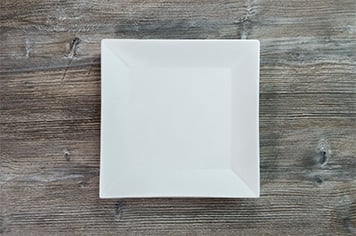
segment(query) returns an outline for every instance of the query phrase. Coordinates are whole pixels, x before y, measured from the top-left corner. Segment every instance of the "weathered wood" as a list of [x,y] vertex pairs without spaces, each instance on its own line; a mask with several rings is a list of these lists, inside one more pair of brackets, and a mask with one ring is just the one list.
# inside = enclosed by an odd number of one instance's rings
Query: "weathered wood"
[[[6,235],[91,234],[95,235],[128,234],[163,235],[354,235],[356,230],[356,1],[350,0],[233,1],[210,0],[182,1],[137,0],[51,1],[31,0],[17,1],[3,0],[0,6],[0,193],[0,232]],[[100,40],[104,38],[255,38],[261,41],[260,123],[261,169],[261,199],[142,199],[98,200],[100,113]]]

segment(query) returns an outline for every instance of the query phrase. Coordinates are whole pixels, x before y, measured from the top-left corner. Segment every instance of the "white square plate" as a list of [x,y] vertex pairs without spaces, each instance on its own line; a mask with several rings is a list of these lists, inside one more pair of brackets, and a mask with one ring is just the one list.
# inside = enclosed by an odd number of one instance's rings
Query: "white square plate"
[[101,75],[102,83],[100,192],[100,198],[155,197],[259,197],[259,125],[258,121],[259,95],[259,42],[255,40],[126,40],[106,39],[102,41],[101,56],[102,60]]

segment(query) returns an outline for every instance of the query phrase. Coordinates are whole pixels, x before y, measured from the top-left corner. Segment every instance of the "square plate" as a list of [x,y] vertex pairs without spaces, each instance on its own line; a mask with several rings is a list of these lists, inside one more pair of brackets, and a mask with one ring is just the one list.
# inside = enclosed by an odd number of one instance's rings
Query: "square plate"
[[255,40],[155,40],[103,39],[101,47],[101,77],[102,81],[101,136],[100,190],[100,198],[155,197],[259,197],[259,121],[259,41]]

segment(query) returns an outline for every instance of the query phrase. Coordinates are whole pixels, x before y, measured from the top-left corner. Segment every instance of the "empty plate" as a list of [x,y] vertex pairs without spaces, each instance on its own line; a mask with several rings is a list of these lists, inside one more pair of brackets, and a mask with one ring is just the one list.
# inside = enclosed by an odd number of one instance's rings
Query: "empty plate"
[[153,197],[259,197],[259,191],[259,59],[259,42],[255,40],[157,40],[103,39],[101,47],[101,94],[102,98],[101,125],[100,198]]

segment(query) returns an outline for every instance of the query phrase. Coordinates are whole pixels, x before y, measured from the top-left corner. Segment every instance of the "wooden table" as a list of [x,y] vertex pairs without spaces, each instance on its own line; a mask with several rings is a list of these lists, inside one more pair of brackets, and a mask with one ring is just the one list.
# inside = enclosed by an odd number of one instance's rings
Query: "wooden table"
[[[1,44],[0,49],[0,136],[1,140],[0,179],[0,232],[6,235],[106,235],[129,234],[163,235],[355,235],[356,229],[356,0],[305,0],[271,1],[171,0],[167,1],[111,0],[78,1],[38,0],[3,0],[1,4],[0,21]],[[104,38],[140,38],[259,39],[261,43],[260,120],[261,172],[261,197],[257,199],[140,199],[104,200],[98,199],[100,112],[100,41]]]

